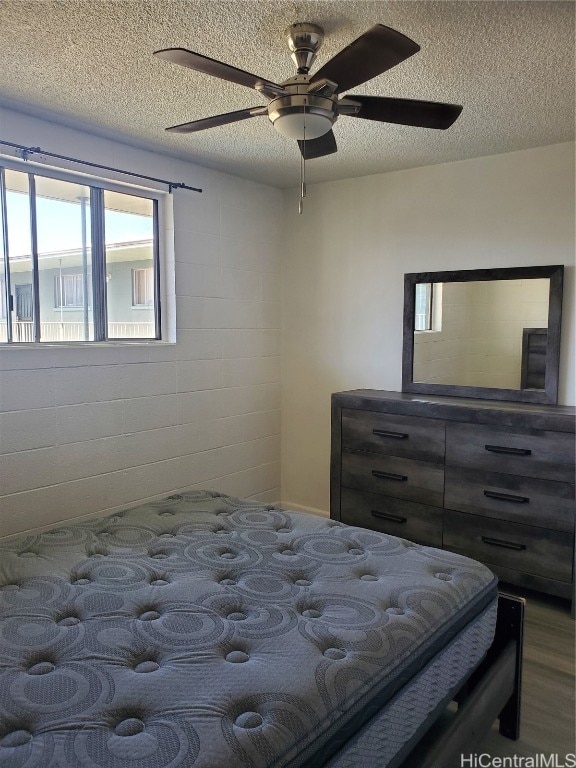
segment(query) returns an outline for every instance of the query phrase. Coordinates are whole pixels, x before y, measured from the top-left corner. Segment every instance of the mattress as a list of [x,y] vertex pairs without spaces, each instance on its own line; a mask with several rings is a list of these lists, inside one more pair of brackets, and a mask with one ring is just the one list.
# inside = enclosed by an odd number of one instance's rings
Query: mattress
[[456,644],[495,603],[497,581],[487,568],[468,558],[322,518],[207,492],[181,493],[103,518],[0,542],[0,766],[14,768],[127,768],[314,767],[325,764],[342,745],[342,734],[362,733],[376,716],[395,703],[442,652]]

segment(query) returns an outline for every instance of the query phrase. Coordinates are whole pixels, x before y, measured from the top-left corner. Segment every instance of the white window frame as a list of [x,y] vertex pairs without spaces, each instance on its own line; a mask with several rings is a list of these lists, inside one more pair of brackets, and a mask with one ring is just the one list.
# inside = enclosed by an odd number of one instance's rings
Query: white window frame
[[[108,338],[107,324],[103,322],[103,332],[90,341],[59,342],[55,341],[42,342],[37,333],[33,341],[22,342],[11,339],[8,331],[8,341],[0,341],[0,348],[30,347],[34,344],[45,346],[50,345],[89,345],[99,344],[114,345],[125,342],[134,343],[174,342],[174,296],[168,295],[167,284],[173,290],[173,243],[168,240],[166,223],[170,218],[168,200],[171,206],[171,195],[159,189],[153,189],[44,165],[37,162],[26,161],[0,156],[0,173],[7,169],[82,185],[99,190],[102,202],[102,221],[104,216],[103,193],[106,190],[154,200],[155,226],[154,258],[155,264],[155,323],[156,333],[154,337]],[[5,302],[12,307],[15,302],[9,294],[10,281],[5,279],[9,268],[9,259],[1,252],[3,239],[0,239],[0,259],[4,259],[5,269],[4,281],[5,285]],[[105,242],[99,244],[103,262],[101,279],[106,285]],[[38,318],[36,325],[39,328],[39,298],[34,296],[35,307]],[[171,316],[169,326],[166,321],[165,307]],[[9,318],[0,318],[0,321],[10,327]],[[106,315],[105,300],[103,316]],[[91,247],[94,252],[94,239]]]

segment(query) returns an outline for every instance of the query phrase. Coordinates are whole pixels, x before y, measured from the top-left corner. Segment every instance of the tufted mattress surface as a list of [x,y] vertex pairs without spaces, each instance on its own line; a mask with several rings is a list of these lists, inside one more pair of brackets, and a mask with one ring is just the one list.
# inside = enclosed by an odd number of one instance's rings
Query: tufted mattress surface
[[334,521],[207,492],[187,492],[100,519],[0,542],[0,768],[241,768],[321,766],[330,755],[330,745],[342,728],[359,728],[445,646],[495,600],[496,582],[490,570],[470,559]]

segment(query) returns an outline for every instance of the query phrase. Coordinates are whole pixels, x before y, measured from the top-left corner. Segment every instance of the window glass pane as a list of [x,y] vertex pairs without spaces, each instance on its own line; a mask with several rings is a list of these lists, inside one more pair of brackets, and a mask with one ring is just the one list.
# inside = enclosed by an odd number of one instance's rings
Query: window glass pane
[[33,315],[33,275],[31,245],[29,187],[28,175],[24,173],[6,169],[5,174],[9,261],[14,310],[12,316],[13,342],[34,342]]
[[154,247],[154,208],[152,200],[116,192],[104,191],[105,215],[105,242],[108,330],[108,338],[155,338],[155,299],[154,292],[155,278]]
[[67,341],[86,341],[94,339],[93,323],[90,219],[89,190],[86,186],[36,175],[36,203],[40,304],[40,337],[42,342]]

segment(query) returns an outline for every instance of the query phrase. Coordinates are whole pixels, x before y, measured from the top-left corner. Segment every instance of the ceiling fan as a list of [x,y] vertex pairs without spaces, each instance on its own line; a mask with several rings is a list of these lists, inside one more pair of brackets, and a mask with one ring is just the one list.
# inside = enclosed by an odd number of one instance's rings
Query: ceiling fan
[[325,36],[322,27],[309,23],[294,23],[286,31],[292,58],[297,67],[297,74],[280,84],[275,83],[219,61],[183,48],[172,48],[155,51],[155,55],[170,62],[256,90],[270,101],[265,104],[168,127],[167,131],[177,133],[191,133],[266,114],[276,130],[297,142],[304,160],[330,155],[338,150],[332,127],[341,115],[377,121],[419,127],[445,129],[451,126],[461,113],[462,106],[436,102],[350,94],[340,95],[394,67],[420,50],[420,46],[400,32],[380,24],[374,26],[342,50],[311,76],[309,72]]

